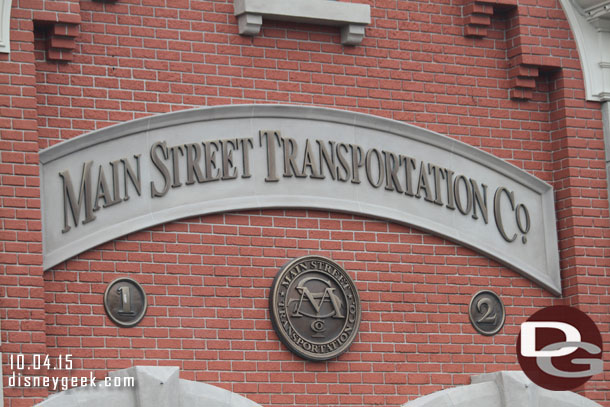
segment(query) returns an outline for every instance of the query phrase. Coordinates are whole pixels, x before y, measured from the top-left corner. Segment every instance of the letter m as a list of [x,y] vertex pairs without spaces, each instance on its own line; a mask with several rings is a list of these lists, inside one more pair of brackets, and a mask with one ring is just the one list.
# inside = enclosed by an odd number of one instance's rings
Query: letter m
[[71,228],[69,225],[69,211],[71,212],[75,227],[78,226],[81,210],[83,203],[85,208],[85,219],[81,222],[85,224],[95,220],[95,216],[93,215],[91,181],[91,167],[94,161],[89,161],[83,164],[83,168],[78,197],[77,200],[69,171],[67,170],[60,172],[59,175],[62,179],[63,183],[64,224],[64,228],[62,229],[62,233],[67,233]]

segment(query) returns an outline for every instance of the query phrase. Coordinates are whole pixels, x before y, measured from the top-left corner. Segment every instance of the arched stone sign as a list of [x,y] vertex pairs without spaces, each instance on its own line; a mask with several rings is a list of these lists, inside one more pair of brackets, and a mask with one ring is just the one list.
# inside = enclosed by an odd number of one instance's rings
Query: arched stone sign
[[551,391],[540,387],[529,380],[522,371],[503,371],[494,373],[480,375],[472,377],[472,384],[443,390],[419,398],[402,406],[404,407],[601,407],[600,405],[571,391]]
[[44,269],[49,268],[86,250],[131,232],[190,216],[257,208],[307,208],[335,210],[381,218],[416,227],[447,238],[486,254],[557,294],[561,292],[553,191],[545,182],[492,155],[437,133],[399,122],[364,114],[321,108],[279,105],[238,105],[181,111],[133,121],[93,132],[59,144],[41,152]]
[[43,407],[74,407],[78,406],[97,407],[117,406],[124,407],[186,407],[197,406],[220,407],[261,407],[260,405],[249,400],[244,397],[213,385],[180,379],[178,367],[144,366],[138,366],[109,373],[107,380],[95,382],[95,386],[91,385],[70,389],[51,396],[36,406]]

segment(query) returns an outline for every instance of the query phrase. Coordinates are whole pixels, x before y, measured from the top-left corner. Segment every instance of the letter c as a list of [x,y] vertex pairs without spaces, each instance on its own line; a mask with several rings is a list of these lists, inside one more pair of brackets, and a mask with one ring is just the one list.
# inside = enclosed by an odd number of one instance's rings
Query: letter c
[[504,239],[508,242],[513,242],[517,237],[516,232],[512,237],[512,238],[508,236],[504,228],[502,217],[501,210],[500,202],[502,193],[504,193],[508,196],[512,211],[516,210],[515,209],[514,192],[509,192],[505,187],[501,187],[496,190],[494,197],[494,214],[497,227],[500,233]]

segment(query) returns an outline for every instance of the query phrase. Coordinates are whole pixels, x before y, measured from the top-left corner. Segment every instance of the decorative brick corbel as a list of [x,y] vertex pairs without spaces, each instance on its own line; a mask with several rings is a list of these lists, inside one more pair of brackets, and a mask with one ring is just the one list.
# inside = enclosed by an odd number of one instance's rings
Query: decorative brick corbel
[[558,59],[547,56],[531,54],[527,46],[523,46],[523,37],[529,36],[525,31],[520,29],[519,18],[519,9],[516,0],[467,0],[463,7],[464,25],[464,36],[478,38],[487,36],[494,12],[507,13],[516,12],[516,18],[511,20],[514,29],[509,28],[512,37],[508,39],[508,43],[512,45],[507,51],[507,57],[510,62],[510,69],[508,75],[510,82],[510,98],[516,100],[532,100],[536,85],[536,81],[540,74],[541,68],[547,71],[560,69],[560,63]]
[[80,25],[81,21],[80,12],[80,6],[78,1],[67,1],[59,2],[45,1],[44,10],[34,11],[34,22],[37,26],[46,28],[48,32],[47,45],[47,59],[57,61],[69,61],[73,60],[73,51],[76,47],[76,39],[80,32]]
[[495,12],[504,13],[517,9],[517,0],[466,0],[463,7],[464,25],[464,36],[470,37],[481,38],[487,36],[489,27],[491,26],[491,20]]
[[520,63],[510,69],[509,75],[511,83],[510,95],[511,99],[524,100],[529,100],[533,98],[533,93],[536,87],[536,80],[539,75],[539,70],[537,66],[521,64]]
[[487,36],[487,29],[491,24],[491,18],[494,11],[493,4],[481,1],[471,1],[464,6],[464,15],[465,21],[464,32],[464,36],[471,37],[483,37]]
[[79,33],[79,25],[75,24],[56,23],[53,26],[48,40],[47,59],[61,61],[69,61],[73,60],[73,56],[72,52],[76,47],[76,38]]
[[561,64],[559,59],[541,55],[524,54],[518,53],[522,50],[520,45],[513,50],[516,54],[510,60],[510,65],[509,78],[511,81],[511,88],[510,95],[511,99],[520,100],[529,100],[533,98],[533,94],[536,88],[536,81],[540,76],[542,71],[547,72],[556,71],[561,69]]

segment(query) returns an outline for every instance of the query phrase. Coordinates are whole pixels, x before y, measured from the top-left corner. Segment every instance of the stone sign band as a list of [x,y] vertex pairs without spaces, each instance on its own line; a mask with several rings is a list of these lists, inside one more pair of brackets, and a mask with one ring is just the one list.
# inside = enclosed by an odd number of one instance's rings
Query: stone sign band
[[270,293],[270,311],[274,328],[281,341],[294,353],[308,360],[321,361],[335,358],[347,350],[357,335],[361,317],[361,309],[359,295],[354,282],[346,271],[333,261],[320,256],[305,256],[293,260],[284,265],[275,278]]
[[339,211],[380,218],[407,225],[450,239],[484,254],[517,271],[556,294],[561,292],[553,192],[551,186],[522,170],[483,151],[430,131],[379,117],[329,109],[295,106],[244,105],[197,109],[160,115],[110,127],[63,142],[39,153],[42,165],[43,263],[45,270],[98,245],[142,229],[187,217],[230,211],[271,208],[307,208]]

